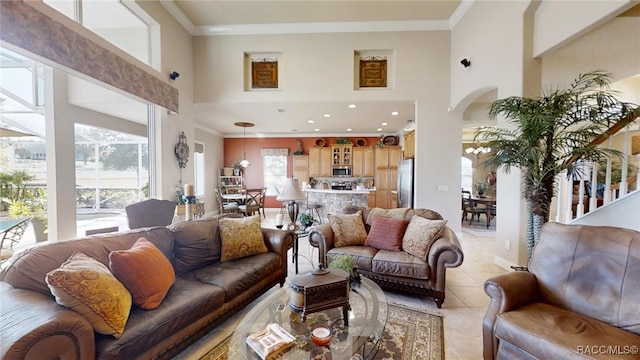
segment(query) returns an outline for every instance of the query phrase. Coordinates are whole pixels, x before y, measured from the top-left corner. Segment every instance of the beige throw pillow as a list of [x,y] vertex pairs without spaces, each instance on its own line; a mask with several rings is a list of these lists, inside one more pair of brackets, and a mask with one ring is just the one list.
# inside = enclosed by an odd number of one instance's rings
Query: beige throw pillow
[[107,267],[95,259],[77,251],[69,257],[60,267],[46,274],[45,280],[55,298],[57,303],[81,314],[91,323],[95,331],[101,334],[112,335],[118,340],[121,336],[128,318],[132,304],[132,299],[128,290],[111,273]]
[[249,217],[241,218],[219,218],[219,224],[222,244],[221,257],[221,262],[224,262],[252,255],[269,252],[264,242],[261,226],[261,220],[259,215]]
[[402,242],[402,249],[406,252],[423,260],[426,261],[432,244],[441,236],[446,224],[446,220],[431,220],[418,216],[413,216],[410,221],[404,234]]
[[360,211],[354,214],[328,214],[328,218],[334,235],[334,244],[335,248],[347,246],[363,245],[367,237],[367,233],[362,218],[362,212]]

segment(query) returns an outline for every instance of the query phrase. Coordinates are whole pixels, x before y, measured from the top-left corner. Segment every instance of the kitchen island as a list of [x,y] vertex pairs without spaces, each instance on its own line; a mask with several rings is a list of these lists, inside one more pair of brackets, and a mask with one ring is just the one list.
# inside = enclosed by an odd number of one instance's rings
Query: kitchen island
[[323,223],[328,221],[327,214],[332,213],[339,213],[344,208],[348,206],[359,206],[366,207],[369,203],[369,196],[370,192],[376,192],[375,188],[360,190],[343,190],[323,189],[305,188],[303,190],[307,193],[308,202],[311,204],[318,204],[322,205]]

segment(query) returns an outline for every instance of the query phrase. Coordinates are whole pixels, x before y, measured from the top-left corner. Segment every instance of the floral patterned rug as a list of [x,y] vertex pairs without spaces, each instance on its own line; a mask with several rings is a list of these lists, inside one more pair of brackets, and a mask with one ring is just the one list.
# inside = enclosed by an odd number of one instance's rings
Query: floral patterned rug
[[[387,321],[380,346],[374,358],[376,360],[407,360],[411,359],[432,360],[444,360],[444,345],[443,320],[440,316],[396,305],[389,304]],[[199,360],[213,360],[234,359],[233,353],[238,350],[231,349],[230,355],[229,342],[231,336],[229,336]],[[360,359],[358,354],[351,359]]]

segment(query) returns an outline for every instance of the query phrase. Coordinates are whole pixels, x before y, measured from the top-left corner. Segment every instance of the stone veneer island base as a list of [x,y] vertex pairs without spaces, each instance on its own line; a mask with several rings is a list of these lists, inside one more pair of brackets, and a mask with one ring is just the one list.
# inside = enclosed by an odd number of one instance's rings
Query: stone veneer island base
[[332,213],[339,213],[344,208],[351,206],[366,207],[368,204],[369,191],[375,191],[375,189],[355,190],[343,190],[321,189],[314,189],[308,188],[303,190],[306,192],[309,204],[318,204],[322,205],[323,223],[328,222],[327,214]]

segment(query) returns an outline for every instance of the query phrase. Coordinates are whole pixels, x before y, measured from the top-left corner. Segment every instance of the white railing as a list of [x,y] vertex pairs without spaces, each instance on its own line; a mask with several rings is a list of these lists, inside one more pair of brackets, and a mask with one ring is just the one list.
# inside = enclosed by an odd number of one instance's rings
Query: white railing
[[[636,154],[631,152],[638,149],[632,149],[630,133],[637,128],[640,121],[636,121],[625,128],[615,135],[616,138],[622,137],[623,146],[621,151],[626,155],[622,157],[619,170],[615,170],[621,180],[617,183],[612,183],[613,171],[611,158],[607,161],[604,183],[598,181],[599,164],[595,163],[585,162],[579,165],[582,170],[576,178],[572,176],[568,177],[566,171],[559,174],[557,179],[558,183],[558,189],[555,222],[570,223],[592,211],[596,211],[600,207],[614,202],[625,197],[640,188],[640,178],[637,174],[640,167],[640,153]],[[629,162],[633,162],[635,166],[635,175],[628,174]],[[613,148],[615,136],[611,136],[605,146]]]

